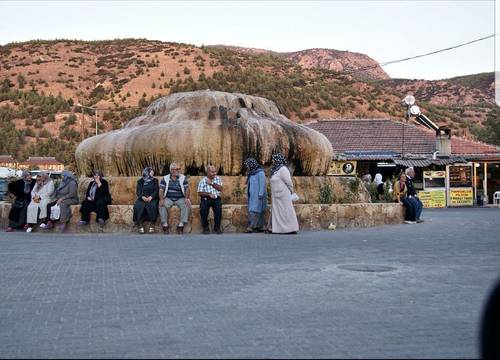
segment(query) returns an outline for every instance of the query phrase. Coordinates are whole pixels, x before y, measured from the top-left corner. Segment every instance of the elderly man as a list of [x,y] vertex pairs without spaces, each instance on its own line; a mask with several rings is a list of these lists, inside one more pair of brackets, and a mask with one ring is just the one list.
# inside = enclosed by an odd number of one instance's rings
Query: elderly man
[[413,205],[415,212],[415,221],[419,224],[425,221],[421,219],[421,215],[423,207],[422,203],[418,197],[414,186],[414,182],[415,172],[413,167],[410,167],[405,170],[406,177],[407,193],[409,202]]
[[210,164],[207,168],[207,176],[205,177],[199,182],[197,191],[200,197],[200,215],[203,228],[203,234],[210,234],[208,221],[209,209],[212,208],[214,215],[214,231],[218,234],[222,234],[221,227],[222,211],[221,192],[223,188],[222,186],[222,182],[219,176],[216,176],[217,171],[215,167]]
[[182,174],[180,174],[180,166],[174,162],[170,166],[170,173],[163,178],[160,183],[159,198],[159,211],[163,230],[165,234],[169,234],[168,213],[168,209],[175,205],[180,209],[181,213],[180,221],[177,227],[177,234],[183,234],[184,226],[188,221],[191,207],[189,186],[187,178]]

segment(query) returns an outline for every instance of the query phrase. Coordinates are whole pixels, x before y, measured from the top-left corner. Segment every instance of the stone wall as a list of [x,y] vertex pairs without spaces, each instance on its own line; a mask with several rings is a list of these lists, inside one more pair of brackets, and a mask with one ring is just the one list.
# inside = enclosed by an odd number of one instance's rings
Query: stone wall
[[[329,205],[317,204],[296,204],[295,207],[301,230],[318,230],[327,229],[331,223],[338,228],[367,227],[401,223],[403,219],[403,206],[393,203],[385,203],[365,204],[333,204]],[[68,232],[103,232],[107,233],[136,231],[132,223],[132,205],[110,205],[110,220],[102,227],[95,223],[95,214],[93,214],[91,224],[83,227],[75,225],[80,218],[79,206],[72,206],[72,217]],[[227,233],[244,231],[247,224],[247,210],[245,205],[223,205],[223,211],[222,230]],[[193,205],[190,222],[185,229],[185,233],[201,233],[201,228],[199,212],[199,206]],[[0,224],[4,229],[8,223],[8,214],[10,210],[10,203],[0,201]],[[173,230],[179,220],[179,212],[178,208],[171,208],[169,220]],[[213,221],[212,212],[210,212],[209,220],[212,227]],[[156,225],[157,232],[161,230],[159,220]],[[266,215],[266,219],[269,220],[269,210]],[[43,231],[37,229],[34,231]]]

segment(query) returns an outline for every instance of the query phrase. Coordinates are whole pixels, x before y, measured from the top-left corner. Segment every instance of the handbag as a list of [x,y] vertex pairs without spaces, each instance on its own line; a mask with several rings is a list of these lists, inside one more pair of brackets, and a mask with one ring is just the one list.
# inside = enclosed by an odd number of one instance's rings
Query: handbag
[[50,215],[50,219],[53,220],[59,220],[60,218],[60,206],[56,204],[57,205],[52,206],[51,208]]

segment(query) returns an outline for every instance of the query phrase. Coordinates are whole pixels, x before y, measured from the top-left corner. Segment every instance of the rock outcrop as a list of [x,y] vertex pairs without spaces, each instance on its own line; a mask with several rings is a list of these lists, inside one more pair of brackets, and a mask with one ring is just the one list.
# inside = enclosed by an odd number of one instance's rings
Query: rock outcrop
[[139,176],[145,166],[152,166],[159,175],[173,160],[182,165],[186,174],[199,174],[209,164],[214,164],[222,175],[240,175],[243,171],[243,162],[246,157],[252,156],[265,165],[270,165],[273,152],[280,151],[286,156],[296,175],[325,175],[327,171],[333,152],[331,144],[325,136],[305,126],[294,123],[282,115],[278,107],[271,101],[263,98],[236,93],[203,90],[175,94],[158,99],[149,106],[144,114],[130,121],[124,128],[86,139],[78,147],[75,154],[77,164],[80,174],[88,176],[93,169],[102,169],[106,176]]

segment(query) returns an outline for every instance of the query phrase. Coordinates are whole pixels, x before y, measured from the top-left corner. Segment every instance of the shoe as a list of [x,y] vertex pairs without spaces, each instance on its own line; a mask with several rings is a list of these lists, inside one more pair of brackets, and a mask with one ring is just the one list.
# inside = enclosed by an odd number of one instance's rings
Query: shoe
[[149,230],[148,231],[150,234],[155,232],[154,227],[149,227]]
[[246,233],[251,233],[255,231],[250,227],[247,227],[245,231],[243,232]]
[[39,227],[42,229],[46,229],[47,228],[47,224],[43,223],[41,223]]
[[78,223],[79,226],[83,226],[88,224],[86,221],[80,220]]
[[26,230],[26,233],[31,233],[33,229],[32,227],[28,227]]
[[29,224],[25,224],[23,227],[23,230],[27,230],[28,227],[30,227]]
[[63,224],[59,224],[58,228],[60,232],[64,232],[66,229],[66,223],[61,223]]
[[404,223],[407,224],[416,224],[416,221],[411,221],[405,220]]
[[144,227],[140,227],[138,231],[139,231],[140,234],[144,234],[145,232]]
[[203,229],[203,232],[201,232],[205,235],[210,234],[210,233],[209,229]]
[[177,226],[177,234],[181,235],[182,233],[183,235],[184,226]]
[[220,229],[214,229],[214,232],[217,234],[222,234],[222,230]]
[[425,221],[422,219],[417,219],[416,222],[418,223],[422,223]]
[[162,229],[164,233],[165,234],[169,234],[169,226],[163,226],[162,224]]
[[10,227],[6,227],[8,228],[4,231],[8,232],[12,232],[15,230],[13,228],[9,226]]
[[44,228],[44,229],[49,230],[53,228],[54,226],[53,222],[51,221],[49,221]]
[[98,224],[100,225],[104,225],[105,224],[105,220],[101,218],[98,219]]

